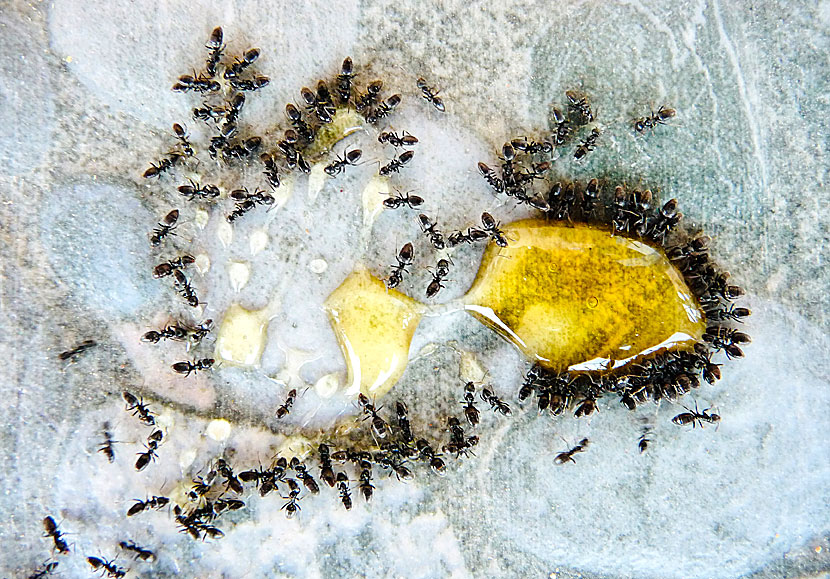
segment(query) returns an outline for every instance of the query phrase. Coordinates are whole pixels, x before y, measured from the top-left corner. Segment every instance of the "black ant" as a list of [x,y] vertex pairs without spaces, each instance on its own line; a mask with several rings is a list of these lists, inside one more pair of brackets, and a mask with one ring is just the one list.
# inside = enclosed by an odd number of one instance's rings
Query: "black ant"
[[171,275],[175,270],[182,270],[195,263],[195,258],[189,255],[183,255],[174,259],[158,265],[153,270],[153,277],[157,279]]
[[479,443],[479,436],[469,436],[465,437],[464,432],[460,425],[459,420],[455,417],[448,417],[448,429],[450,432],[450,442],[443,447],[444,451],[455,454],[455,457],[466,456],[473,453],[471,448]]
[[341,502],[346,510],[351,510],[353,505],[350,492],[349,480],[345,472],[337,472],[336,480]]
[[651,441],[648,437],[651,432],[651,428],[647,423],[642,429],[642,433],[638,441],[638,449],[641,455],[646,451]]
[[416,443],[416,447],[422,459],[428,460],[431,468],[436,474],[444,475],[446,471],[446,467],[444,462],[425,439],[419,439]]
[[225,115],[225,125],[231,125],[235,126],[242,109],[245,103],[246,98],[244,93],[236,93],[233,97],[231,101],[229,101],[229,107]]
[[260,190],[256,190],[253,194],[244,189],[233,191],[230,196],[236,201],[234,209],[226,218],[229,223],[232,223],[252,210],[259,204],[266,205],[272,205],[275,201],[274,197]]
[[258,136],[253,136],[242,141],[231,144],[223,149],[222,152],[223,159],[228,162],[234,159],[239,160],[243,160],[250,159],[254,153],[260,149],[262,144],[262,139]]
[[151,509],[160,510],[166,506],[170,502],[169,498],[161,496],[153,496],[145,502],[135,498],[135,503],[128,509],[127,514],[128,517],[138,514],[147,509]]
[[701,412],[699,410],[696,402],[694,411],[684,406],[687,412],[679,414],[672,419],[672,422],[680,426],[685,426],[691,423],[694,429],[699,424],[703,429],[703,423],[706,422],[711,424],[718,423],[722,418],[717,414],[709,414],[710,407]]
[[297,132],[299,137],[306,143],[310,143],[314,141],[315,135],[313,130],[302,117],[302,114],[298,108],[292,103],[288,103],[285,108],[285,112],[291,124]]
[[579,115],[582,124],[586,124],[594,121],[595,117],[586,96],[580,96],[574,91],[569,90],[565,92],[569,102],[569,107]]
[[175,372],[189,376],[191,372],[195,373],[200,370],[206,370],[211,368],[215,361],[214,359],[206,358],[199,360],[178,362],[173,364],[172,368]]
[[342,64],[340,73],[336,78],[337,92],[341,104],[347,104],[351,98],[352,86],[352,79],[354,78],[353,67],[353,63],[351,57],[346,57]]
[[151,551],[143,548],[131,541],[121,541],[119,544],[120,548],[126,551],[134,552],[134,558],[150,562],[154,561],[156,558],[155,554]]
[[402,195],[399,191],[397,196],[394,195],[384,199],[383,204],[386,209],[396,209],[402,206],[407,206],[410,208],[414,209],[422,205],[424,200],[420,196],[412,195],[408,193]]
[[444,249],[445,243],[443,235],[440,231],[436,230],[437,223],[431,221],[431,220],[426,214],[419,214],[418,219],[422,232],[430,238],[430,242],[434,248],[439,250]]
[[170,235],[175,235],[174,231],[179,215],[179,211],[176,209],[171,211],[158,223],[158,227],[154,229],[150,238],[150,242],[152,246],[158,246],[164,238]]
[[550,154],[553,149],[551,143],[544,141],[540,143],[527,139],[527,137],[522,137],[520,138],[512,139],[511,144],[515,149],[531,155],[538,154]]
[[194,120],[201,120],[205,122],[213,121],[214,123],[218,123],[223,117],[227,111],[223,108],[217,107],[213,107],[203,102],[204,106],[200,108],[193,108],[192,113]]
[[498,412],[504,416],[510,416],[512,412],[508,404],[504,402],[498,397],[488,388],[483,388],[480,397],[486,402],[490,404],[494,412]]
[[469,227],[466,232],[460,231],[453,232],[447,239],[447,243],[449,247],[454,247],[463,243],[473,244],[488,238],[488,233],[474,227]]
[[479,162],[478,167],[479,171],[491,187],[498,193],[504,192],[505,186],[504,181],[498,177],[495,171],[483,162]]
[[475,404],[475,393],[476,389],[474,383],[470,381],[466,383],[464,391],[464,400],[462,401],[465,416],[470,426],[474,427],[478,425],[480,421],[480,413]]
[[70,551],[69,547],[63,537],[65,535],[59,529],[57,524],[52,516],[48,516],[43,519],[43,524],[45,531],[47,537],[51,537],[54,543],[54,547],[60,554],[68,554]]
[[397,148],[409,147],[413,146],[419,142],[417,138],[404,130],[401,136],[394,132],[381,132],[378,138],[378,143],[387,143]]
[[599,194],[599,180],[596,178],[592,178],[588,183],[582,197],[582,212],[587,215],[593,212],[598,202]]
[[374,124],[391,114],[395,110],[402,100],[401,95],[398,94],[394,94],[384,101],[380,102],[373,112],[366,117],[367,122]]
[[325,124],[331,123],[336,112],[336,108],[333,102],[328,86],[325,81],[321,80],[317,83],[316,102],[316,113],[319,120]]
[[363,420],[371,418],[371,425],[373,434],[378,438],[383,439],[389,434],[390,430],[388,424],[380,417],[378,413],[380,409],[375,407],[364,394],[360,393],[358,397],[358,402],[366,416]]
[[110,426],[109,422],[104,422],[102,432],[105,441],[99,445],[98,451],[104,454],[109,462],[113,463],[115,459],[114,444],[117,442],[112,439],[112,435],[110,431]]
[[294,479],[289,478],[284,480],[289,487],[289,496],[282,498],[289,500],[281,508],[281,510],[285,509],[286,513],[286,518],[290,519],[294,517],[301,509],[299,505],[299,501],[298,496],[300,492],[300,487]]
[[151,163],[151,165],[143,174],[144,179],[145,178],[159,177],[164,173],[168,171],[182,159],[183,155],[175,152],[170,152],[167,157],[162,157],[158,162],[158,164]]
[[93,340],[85,340],[76,347],[58,354],[58,358],[63,361],[72,360],[72,361],[85,351],[90,349],[98,344]]
[[270,185],[274,190],[280,186],[280,178],[279,169],[275,159],[270,153],[261,153],[260,159],[263,163],[265,167],[265,171],[262,172],[266,177]]
[[354,166],[361,157],[362,153],[360,149],[346,150],[342,157],[338,157],[337,159],[326,166],[324,170],[329,176],[334,176],[345,170],[345,167],[350,165]]
[[102,570],[102,574],[114,579],[121,579],[126,575],[127,571],[122,568],[115,565],[114,560],[111,561],[101,557],[87,557],[87,561],[92,567],[94,571]]
[[184,340],[188,334],[186,329],[173,323],[157,331],[154,330],[146,332],[141,339],[143,342],[156,343],[163,339],[168,339],[176,341]]
[[634,129],[638,132],[642,133],[647,129],[654,129],[659,124],[666,124],[665,121],[677,115],[675,109],[664,107],[666,106],[661,106],[656,113],[652,111],[649,116],[637,118],[633,122]]
[[442,99],[438,95],[440,91],[428,86],[426,80],[422,78],[418,78],[416,82],[417,87],[422,91],[423,98],[432,104],[439,112],[444,112],[445,108]]
[[396,157],[380,168],[379,174],[384,177],[400,171],[403,167],[405,165],[410,162],[415,155],[415,151],[405,151],[399,155],[401,156]]
[[320,459],[320,478],[331,487],[334,487],[335,483],[335,477],[332,468],[329,448],[326,444],[321,443],[318,448]]
[[252,79],[245,79],[231,78],[229,82],[232,88],[241,91],[256,91],[262,89],[270,83],[269,77],[265,76],[257,76]]
[[450,262],[446,259],[440,259],[437,263],[435,272],[431,274],[434,276],[432,280],[428,285],[426,291],[426,298],[433,298],[444,286],[442,282],[447,276],[449,273]]
[[401,439],[405,442],[410,443],[413,439],[413,434],[412,436],[411,425],[408,416],[408,411],[405,403],[398,401],[396,404],[396,413],[398,421],[398,427],[401,433]]
[[205,45],[209,52],[209,55],[206,61],[206,72],[209,78],[213,78],[216,74],[216,69],[224,49],[223,42],[223,31],[221,27],[216,27],[212,32],[208,40]]
[[282,405],[277,409],[276,414],[277,419],[281,419],[289,414],[290,410],[294,403],[297,396],[297,389],[293,389],[288,392],[287,397],[283,405]]
[[50,561],[46,560],[48,561],[44,563],[30,575],[29,574],[28,579],[42,579],[51,574],[58,567],[59,563],[58,561]]
[[210,184],[202,186],[191,179],[189,181],[190,185],[182,185],[177,188],[180,193],[192,201],[197,199],[204,200],[219,197],[220,191],[217,186]]
[[240,75],[247,68],[253,64],[258,58],[261,52],[256,48],[251,48],[244,52],[242,58],[235,59],[231,66],[225,69],[223,76],[226,80],[234,79]]
[[124,410],[128,411],[133,410],[133,416],[138,416],[141,423],[150,426],[155,425],[154,413],[149,410],[146,404],[144,404],[142,398],[138,398],[129,392],[123,390],[122,395],[127,405]]
[[367,87],[367,92],[363,95],[359,95],[355,103],[355,108],[357,112],[361,113],[376,103],[379,97],[383,84],[382,80],[374,80]]
[[564,464],[567,462],[574,462],[573,455],[580,452],[584,452],[587,448],[590,442],[588,438],[583,438],[577,445],[572,448],[557,455],[554,460],[555,464],[560,465]]
[[298,477],[303,483],[306,488],[313,494],[319,494],[319,487],[316,481],[310,473],[308,473],[306,466],[296,457],[292,457],[290,463],[290,467],[296,472]]
[[178,82],[173,85],[172,90],[179,92],[184,92],[193,91],[202,93],[207,92],[215,92],[221,89],[220,83],[214,80],[209,76],[204,76],[200,74],[194,76],[188,75],[183,75],[179,77]]
[[154,462],[157,456],[156,450],[163,437],[163,432],[160,430],[155,430],[148,436],[146,445],[147,451],[143,453],[137,453],[139,458],[136,460],[135,467],[136,471],[141,471],[148,466],[151,461]]
[[412,264],[414,259],[414,251],[411,243],[406,243],[399,252],[396,258],[398,263],[391,267],[394,267],[386,283],[387,287],[391,289],[398,286],[402,280],[402,273],[407,272],[408,274],[407,266]]
[[232,490],[238,494],[243,494],[244,489],[238,477],[234,475],[233,470],[229,464],[224,459],[220,458],[216,461],[216,469],[221,476],[226,479],[226,488]]
[[600,130],[596,127],[594,127],[591,132],[577,148],[574,153],[574,159],[577,160],[581,159],[596,148],[596,143],[600,135]]
[[508,243],[502,232],[498,226],[499,224],[489,213],[485,212],[481,214],[481,220],[484,232],[486,232],[497,245],[501,247],[507,247]]
[[199,307],[200,302],[187,278],[181,270],[176,270],[173,272],[174,280],[174,287],[179,294],[184,298],[191,307]]
[[237,132],[237,127],[235,123],[226,122],[219,128],[219,133],[211,138],[211,142],[208,148],[209,155],[212,159],[216,159],[219,152],[224,150],[229,145],[229,141],[233,135]]
[[188,327],[186,331],[192,344],[197,344],[201,342],[207,334],[211,332],[213,328],[213,319],[206,319],[203,323],[193,327]]
[[174,123],[172,126],[174,133],[181,144],[182,150],[186,156],[194,156],[194,151],[192,146],[187,137],[187,132],[185,127],[178,123]]
[[703,340],[711,345],[716,351],[720,350],[724,350],[728,358],[739,358],[744,356],[742,349],[737,344],[745,344],[751,342],[751,338],[746,333],[736,330],[718,326],[710,326],[702,336]]
[[708,320],[723,321],[732,320],[738,322],[743,322],[743,318],[747,317],[751,315],[751,310],[744,307],[735,307],[731,305],[727,308],[718,308],[706,310],[706,317]]
[[364,468],[362,468],[359,479],[359,489],[366,502],[370,502],[375,488],[372,484],[372,478],[371,465],[367,461],[363,461]]

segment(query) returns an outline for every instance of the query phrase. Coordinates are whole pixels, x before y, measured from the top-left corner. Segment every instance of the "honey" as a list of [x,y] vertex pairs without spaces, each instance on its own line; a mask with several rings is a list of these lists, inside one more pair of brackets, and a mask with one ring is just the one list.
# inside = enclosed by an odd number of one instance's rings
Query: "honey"
[[265,346],[266,330],[272,311],[268,308],[253,311],[244,308],[237,304],[232,304],[225,313],[218,331],[215,347],[215,356],[218,361],[230,365],[250,368],[258,366]]
[[472,287],[463,299],[466,310],[514,344],[531,360],[553,370],[591,371],[617,368],[657,350],[689,347],[703,335],[705,324],[701,310],[681,276],[661,250],[636,240],[614,235],[609,231],[586,225],[568,226],[553,225],[541,220],[523,220],[504,227],[504,234],[509,241],[508,247],[489,246]]
[[346,360],[348,369],[347,395],[356,395],[361,392],[369,397],[382,396],[397,383],[406,368],[411,339],[421,318],[423,306],[414,300],[395,290],[387,290],[383,282],[374,277],[366,270],[361,268],[349,275],[345,280],[327,299],[324,305]]

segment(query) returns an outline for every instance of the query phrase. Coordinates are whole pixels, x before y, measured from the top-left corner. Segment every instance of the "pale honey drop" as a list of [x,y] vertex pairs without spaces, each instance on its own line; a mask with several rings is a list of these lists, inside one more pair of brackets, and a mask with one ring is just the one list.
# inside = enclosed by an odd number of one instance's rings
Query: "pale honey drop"
[[637,240],[614,235],[609,230],[588,226],[557,226],[538,219],[514,222],[503,229],[510,244],[503,248],[490,243],[473,285],[463,300],[467,311],[517,346],[529,359],[553,370],[608,370],[620,367],[650,353],[665,349],[689,348],[704,334],[705,322],[698,304],[679,273],[660,250]]

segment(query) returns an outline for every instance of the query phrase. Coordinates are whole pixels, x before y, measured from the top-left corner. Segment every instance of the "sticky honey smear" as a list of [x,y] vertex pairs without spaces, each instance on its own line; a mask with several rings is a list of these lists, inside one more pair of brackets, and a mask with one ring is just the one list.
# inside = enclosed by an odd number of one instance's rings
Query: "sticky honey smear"
[[704,317],[685,282],[661,250],[634,239],[611,235],[608,231],[585,225],[569,227],[531,219],[513,223],[503,228],[510,245],[503,247],[490,243],[472,287],[464,299],[466,310],[517,346],[529,359],[555,371],[598,371],[618,368],[640,357],[665,349],[691,348],[705,332]]
[[349,275],[346,279],[327,299],[324,305],[346,360],[348,371],[346,394],[354,396],[361,392],[369,397],[380,397],[387,393],[399,380],[407,365],[410,342],[422,315],[423,305],[395,290],[387,290],[383,282],[374,277],[366,269],[362,268]]

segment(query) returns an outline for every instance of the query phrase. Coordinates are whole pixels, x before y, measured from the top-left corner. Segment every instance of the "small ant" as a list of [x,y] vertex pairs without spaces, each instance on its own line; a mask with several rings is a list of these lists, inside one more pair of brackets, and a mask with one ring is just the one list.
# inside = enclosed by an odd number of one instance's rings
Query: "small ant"
[[455,457],[466,456],[473,453],[471,448],[479,443],[479,436],[471,436],[465,437],[464,432],[460,425],[459,420],[455,417],[448,417],[448,428],[450,431],[450,442],[443,447],[443,451],[455,454]]
[[261,153],[260,159],[263,163],[265,167],[265,171],[263,172],[273,190],[280,186],[280,178],[279,169],[275,159],[270,153]]
[[361,149],[346,150],[342,157],[339,157],[324,168],[324,170],[329,176],[334,176],[345,170],[345,167],[350,165],[354,166],[361,157],[362,153]]
[[[239,479],[235,476],[231,467],[224,459],[220,458],[216,462],[216,469],[221,476],[226,479],[226,488],[232,490],[238,494],[243,494],[244,489]],[[231,507],[232,511],[237,509]]]
[[207,334],[211,332],[213,328],[213,319],[206,319],[203,323],[196,326],[187,328],[187,332],[190,340],[193,344],[197,344],[201,342]]
[[414,156],[414,151],[408,150],[401,154],[401,155],[394,158],[387,164],[380,168],[379,173],[382,176],[387,176],[400,171],[403,167],[405,165],[411,161]]
[[169,498],[161,496],[153,496],[145,502],[135,498],[135,503],[131,506],[127,512],[128,517],[138,514],[147,509],[151,509],[160,510],[166,506],[170,502]]
[[362,461],[365,466],[361,471],[359,481],[359,489],[366,502],[370,502],[373,495],[374,485],[372,485],[372,478],[371,465],[366,461]]
[[504,181],[498,177],[495,171],[483,162],[479,162],[478,167],[479,171],[491,187],[498,193],[504,192],[505,188]]
[[302,117],[302,114],[298,108],[292,103],[287,103],[285,109],[285,113],[293,127],[297,131],[298,135],[304,142],[309,143],[313,142],[315,137],[314,131]]
[[395,110],[402,100],[401,95],[397,94],[394,94],[384,101],[380,102],[376,109],[366,117],[367,122],[374,124],[391,114]]
[[294,517],[301,509],[298,503],[298,496],[300,492],[300,487],[294,479],[289,478],[284,480],[290,489],[288,497],[282,497],[289,501],[280,508],[286,510],[286,518],[290,519]]
[[109,462],[113,463],[115,459],[114,447],[113,445],[117,442],[112,439],[112,435],[109,429],[110,427],[109,422],[104,422],[102,432],[105,441],[99,445],[98,451],[104,454]]
[[560,465],[564,464],[567,462],[574,462],[573,455],[580,452],[584,452],[587,448],[590,442],[588,438],[583,438],[577,445],[572,448],[557,455],[554,460],[555,464]]
[[490,404],[494,412],[498,412],[504,416],[510,416],[512,412],[508,404],[504,402],[498,397],[488,388],[483,388],[480,397],[486,402]]
[[582,210],[584,214],[591,214],[594,210],[598,201],[599,193],[599,180],[596,178],[592,178],[588,183],[583,194],[582,205]]
[[143,399],[135,397],[134,395],[127,391],[123,391],[122,395],[127,405],[124,410],[128,411],[133,410],[133,416],[138,416],[141,423],[150,426],[155,425],[155,419],[153,418],[153,414],[143,402]]
[[416,447],[422,459],[429,460],[431,469],[437,474],[444,475],[446,471],[446,467],[444,461],[435,452],[425,439],[419,439],[416,443]]
[[522,137],[520,138],[512,139],[511,144],[515,149],[531,155],[538,154],[551,154],[553,147],[550,142],[545,141],[538,143],[527,139],[527,137]]
[[163,339],[168,339],[178,341],[185,339],[187,336],[187,330],[177,325],[171,324],[158,331],[153,330],[146,332],[142,337],[140,341],[152,343],[157,343]]
[[744,344],[752,342],[750,336],[745,333],[740,331],[719,326],[710,326],[702,336],[703,340],[711,345],[716,351],[723,350],[726,354],[727,358],[739,358],[745,356],[742,350],[737,344]]
[[401,439],[405,442],[410,443],[413,439],[410,422],[407,414],[408,410],[404,402],[398,401],[396,404],[396,413],[398,421],[398,426],[401,432]]
[[414,252],[412,243],[406,243],[399,252],[396,258],[398,263],[391,267],[394,267],[386,283],[387,287],[390,289],[397,287],[402,280],[402,272],[409,272],[406,268],[407,266],[412,264],[414,259]]
[[171,211],[158,223],[158,227],[154,229],[150,238],[150,242],[152,246],[158,246],[164,238],[170,235],[175,235],[174,231],[179,215],[179,211],[176,209]]
[[168,171],[180,161],[183,155],[172,151],[168,156],[160,159],[157,164],[151,163],[151,165],[143,174],[143,178],[149,178],[156,177],[160,178],[162,174]]
[[376,103],[383,85],[382,80],[374,80],[367,87],[367,92],[363,95],[361,95],[356,99],[355,108],[357,112],[361,113]]
[[43,519],[43,524],[45,531],[45,536],[53,539],[55,549],[62,554],[68,554],[70,551],[69,546],[63,538],[64,534],[59,530],[58,525],[52,516],[48,516]]
[[76,347],[58,354],[58,358],[63,361],[69,360],[74,361],[77,356],[97,345],[97,343],[93,340],[85,340]]
[[175,372],[189,376],[191,372],[195,373],[200,370],[206,370],[211,368],[215,361],[214,359],[206,358],[199,360],[178,362],[173,364],[172,368]]
[[157,279],[171,275],[175,271],[185,269],[190,265],[195,264],[195,257],[188,255],[184,255],[158,265],[153,270],[153,277]]
[[389,434],[390,430],[388,424],[380,417],[378,413],[380,409],[375,407],[364,394],[360,393],[358,397],[358,402],[363,411],[366,415],[364,419],[371,418],[372,433],[378,438],[384,439]]
[[308,471],[305,465],[296,457],[292,457],[290,463],[290,467],[296,472],[298,477],[303,483],[306,488],[313,494],[319,494],[319,487],[316,481]]
[[675,109],[664,107],[666,106],[661,106],[656,113],[652,111],[650,116],[642,117],[638,118],[633,121],[633,125],[635,130],[640,133],[644,132],[647,129],[653,129],[660,124],[666,124],[665,121],[677,115]]
[[378,143],[387,143],[397,148],[409,147],[413,146],[419,142],[417,138],[404,130],[401,136],[394,132],[381,132],[378,138]]
[[178,123],[174,123],[172,126],[175,135],[181,144],[182,150],[186,156],[194,156],[194,151],[192,146],[187,137],[187,132],[185,127]]
[[179,294],[184,298],[191,307],[198,307],[200,304],[198,297],[184,274],[181,270],[174,270],[173,274],[174,278],[174,287]]
[[216,159],[219,151],[223,151],[229,144],[229,141],[233,135],[237,132],[237,125],[232,122],[226,122],[220,127],[218,135],[211,137],[211,143],[208,148],[209,155],[212,159]]
[[52,574],[53,571],[58,567],[59,563],[58,561],[50,561],[46,560],[48,561],[44,563],[30,575],[29,574],[28,579],[44,579],[48,575]]
[[223,159],[228,162],[234,159],[239,160],[243,160],[250,159],[253,154],[261,148],[262,142],[262,138],[258,136],[254,136],[246,139],[243,141],[232,144],[222,150]]
[[449,273],[450,262],[446,259],[440,259],[436,266],[436,271],[432,274],[433,278],[427,287],[426,292],[426,298],[433,298],[444,286],[442,282],[447,276]]
[[701,412],[699,410],[696,402],[694,411],[684,406],[684,407],[688,412],[679,414],[672,419],[672,422],[680,426],[685,426],[691,423],[694,429],[699,424],[703,429],[703,423],[706,422],[712,424],[717,423],[722,419],[719,415],[714,413],[710,414],[707,412],[712,408],[708,408]]
[[172,90],[179,92],[184,92],[193,91],[202,93],[207,92],[215,92],[221,89],[219,82],[212,80],[211,76],[204,76],[200,74],[195,76],[187,75],[183,75],[179,77],[178,82],[173,85]]
[[258,58],[261,52],[256,48],[251,48],[244,53],[241,59],[237,58],[231,65],[225,69],[223,76],[226,80],[234,79],[240,75],[247,68],[253,64]]
[[340,74],[336,76],[337,92],[341,104],[347,104],[351,98],[352,86],[352,79],[354,78],[353,67],[353,63],[351,57],[346,57],[342,64]]
[[581,144],[577,148],[574,153],[574,159],[577,160],[581,159],[596,148],[596,142],[600,136],[600,132],[598,128],[594,127],[591,132]]
[[565,92],[569,102],[569,107],[580,116],[581,124],[586,124],[594,121],[595,117],[586,96],[580,96],[575,91],[569,90]]
[[345,472],[337,472],[336,480],[341,502],[346,510],[351,510],[352,506],[353,506],[350,491],[349,480]]
[[229,107],[225,116],[225,125],[231,125],[235,126],[242,109],[245,103],[246,98],[244,93],[237,93],[229,103]]
[[232,191],[230,197],[236,201],[234,209],[226,218],[229,223],[232,223],[252,210],[259,204],[264,205],[272,205],[275,201],[274,197],[258,189],[254,193],[250,193],[245,189]]
[[121,549],[135,553],[134,559],[140,559],[143,561],[153,562],[156,558],[155,554],[151,551],[140,547],[131,541],[120,541],[119,545]]
[[297,389],[293,389],[288,392],[287,397],[283,405],[278,408],[276,412],[276,418],[281,419],[289,414],[290,410],[294,403],[297,395]]
[[560,145],[564,144],[570,134],[570,129],[567,125],[567,120],[560,110],[557,108],[553,108],[551,112],[552,114],[552,118],[556,126],[556,131],[552,138],[554,145]]
[[335,478],[331,463],[330,450],[326,444],[321,443],[318,448],[320,459],[320,478],[331,487],[334,487],[335,483]]
[[402,206],[407,206],[412,209],[414,209],[422,205],[424,200],[420,196],[410,195],[407,193],[402,195],[399,191],[397,196],[392,196],[384,199],[383,204],[386,209],[396,209]]
[[217,186],[210,184],[203,186],[189,179],[189,185],[181,185],[176,189],[183,195],[192,201],[197,199],[204,200],[219,197],[220,191]]
[[209,51],[209,55],[206,61],[206,72],[209,78],[213,78],[216,74],[216,68],[224,49],[223,42],[223,31],[221,27],[216,27],[212,32],[205,46]]
[[333,117],[336,113],[336,108],[332,100],[330,92],[325,81],[321,80],[317,83],[316,102],[316,114],[321,123],[327,124],[333,122]]
[[213,107],[203,102],[204,106],[200,108],[193,108],[192,113],[194,120],[201,120],[205,122],[213,121],[214,123],[218,123],[223,117],[227,111],[225,109],[217,107]]
[[507,247],[508,243],[502,232],[498,227],[499,224],[489,213],[485,212],[481,214],[481,220],[484,230],[499,247]]
[[480,420],[480,415],[479,411],[475,406],[475,391],[476,389],[474,383],[470,381],[466,383],[465,388],[464,400],[462,401],[465,416],[470,426],[474,427],[478,425]]
[[443,235],[440,231],[436,230],[437,223],[431,221],[427,215],[423,214],[419,214],[418,219],[422,232],[430,238],[430,241],[434,248],[439,250],[444,249],[445,243]]
[[142,471],[152,461],[154,462],[157,456],[156,450],[163,437],[163,432],[160,430],[155,430],[148,436],[146,445],[147,451],[143,453],[137,453],[139,458],[136,460],[135,467],[136,471]]
[[101,569],[102,571],[102,576],[106,575],[111,578],[116,579],[121,579],[126,575],[127,571],[122,568],[115,565],[114,560],[110,561],[102,557],[87,557],[87,561],[92,567],[94,571]]
[[252,79],[245,79],[231,78],[229,82],[232,88],[241,91],[256,91],[262,89],[270,83],[269,77],[265,76],[257,76]]
[[469,227],[466,232],[460,231],[453,232],[447,239],[447,243],[449,247],[454,247],[463,243],[473,244],[488,238],[488,233],[474,227]]
[[439,112],[444,112],[445,108],[442,99],[437,95],[441,92],[427,85],[425,78],[418,78],[416,82],[417,87],[422,91],[422,97],[433,105]]

